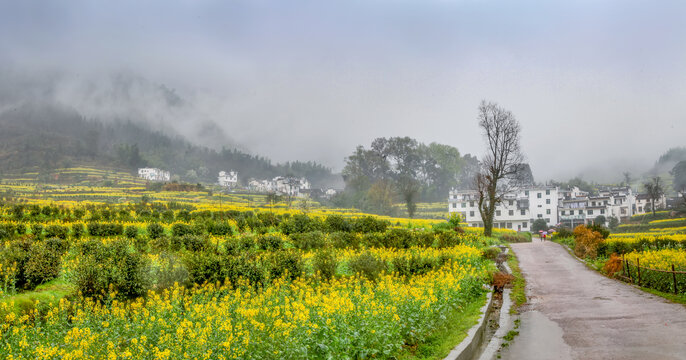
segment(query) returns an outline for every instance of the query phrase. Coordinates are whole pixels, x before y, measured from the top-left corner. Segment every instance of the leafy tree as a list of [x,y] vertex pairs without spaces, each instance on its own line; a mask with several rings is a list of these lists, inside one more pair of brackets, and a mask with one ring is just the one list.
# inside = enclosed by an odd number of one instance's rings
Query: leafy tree
[[618,227],[619,223],[619,221],[616,217],[612,216],[610,217],[609,218],[609,223],[608,225],[610,229],[614,230]]
[[[369,149],[359,145],[351,156],[346,159],[346,165],[342,173],[346,186],[347,192],[352,193],[370,195],[370,191],[376,195],[381,191],[382,196],[374,196],[375,200],[383,201],[371,201],[367,198],[353,196],[352,199],[358,201],[357,205],[369,205],[373,208],[383,205],[387,197],[385,191],[387,183],[392,184],[395,194],[406,204],[409,216],[413,216],[416,209],[416,203],[422,198],[429,200],[435,200],[444,199],[449,190],[457,186],[460,172],[464,161],[455,147],[434,143],[426,145],[408,137],[394,137],[392,138],[378,138],[373,141]],[[389,208],[382,206],[385,210]]]
[[536,233],[540,232],[538,231],[543,231],[547,230],[548,226],[544,219],[537,219],[533,222],[532,227],[532,231]]
[[376,182],[375,182],[367,192],[366,201],[366,208],[376,213],[388,215],[392,214],[394,209],[393,205],[394,193],[393,185],[387,180],[381,180]]
[[607,220],[605,216],[603,215],[598,215],[594,220],[594,224],[598,225],[603,226],[606,224]]
[[673,185],[674,190],[679,194],[686,203],[686,160],[677,163],[672,170],[671,173],[674,176]]

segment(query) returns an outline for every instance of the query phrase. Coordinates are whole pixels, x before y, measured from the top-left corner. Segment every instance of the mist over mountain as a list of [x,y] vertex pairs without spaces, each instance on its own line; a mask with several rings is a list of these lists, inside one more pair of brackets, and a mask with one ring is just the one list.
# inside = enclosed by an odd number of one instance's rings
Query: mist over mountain
[[44,104],[55,105],[72,109],[87,119],[96,119],[102,122],[128,121],[155,129],[171,136],[181,135],[191,142],[218,150],[224,148],[239,148],[244,151],[249,151],[246,147],[240,145],[217,124],[211,110],[199,106],[193,94],[181,94],[164,84],[157,84],[129,71],[120,71],[86,75],[54,70],[39,70],[29,73],[7,68],[0,70],[0,111],[14,109],[27,105],[34,106]]
[[[33,171],[45,174],[57,168],[86,165],[100,167],[114,167],[127,169],[133,172],[140,166],[153,166],[169,170],[181,181],[214,183],[218,172],[224,170],[236,170],[244,183],[250,178],[269,178],[280,175],[289,175],[308,178],[315,187],[342,187],[342,178],[325,166],[311,162],[289,162],[281,164],[272,164],[268,158],[249,154],[238,149],[226,147],[217,150],[204,146],[196,145],[179,135],[172,135],[149,124],[113,118],[107,121],[85,117],[75,109],[61,104],[35,100],[27,100],[10,107],[6,107],[0,114],[0,173],[17,173]],[[212,131],[210,127],[204,131]]]

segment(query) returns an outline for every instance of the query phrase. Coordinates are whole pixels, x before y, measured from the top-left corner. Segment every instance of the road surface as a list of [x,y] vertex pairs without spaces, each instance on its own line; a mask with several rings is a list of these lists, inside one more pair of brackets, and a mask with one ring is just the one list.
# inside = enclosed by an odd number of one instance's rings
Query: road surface
[[503,350],[501,359],[623,359],[686,359],[686,307],[668,302],[661,298],[644,292],[624,283],[607,278],[588,268],[570,255],[564,247],[551,242],[542,242],[535,240],[531,243],[512,244],[512,248],[520,261],[520,266],[527,282],[527,296],[530,304],[522,309],[520,333],[510,345]]

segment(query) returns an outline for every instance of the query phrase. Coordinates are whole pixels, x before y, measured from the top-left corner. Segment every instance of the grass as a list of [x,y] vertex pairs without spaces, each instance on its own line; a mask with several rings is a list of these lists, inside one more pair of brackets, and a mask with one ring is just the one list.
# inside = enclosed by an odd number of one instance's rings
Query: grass
[[512,291],[510,295],[514,303],[510,310],[510,314],[514,314],[518,313],[518,309],[527,302],[525,290],[526,282],[522,274],[520,269],[518,260],[515,254],[511,251],[511,253],[507,261],[508,265],[510,268],[514,277],[512,284]]
[[13,295],[6,296],[0,299],[0,303],[4,303],[9,305],[12,312],[19,314],[30,312],[39,304],[39,306],[53,306],[60,302],[58,301],[74,291],[74,286],[62,279],[56,279],[47,283],[38,286],[33,290],[20,293]]
[[662,292],[654,289],[642,287],[640,287],[640,289],[651,294],[662,297],[672,302],[684,305],[686,306],[686,294],[682,294],[674,295],[676,294]]
[[415,346],[406,348],[407,349],[396,358],[400,360],[419,360],[442,359],[467,336],[467,332],[476,324],[481,316],[480,308],[485,304],[486,296],[482,295],[480,299],[469,304],[461,311],[455,311],[445,322],[446,325],[438,329],[423,342]]

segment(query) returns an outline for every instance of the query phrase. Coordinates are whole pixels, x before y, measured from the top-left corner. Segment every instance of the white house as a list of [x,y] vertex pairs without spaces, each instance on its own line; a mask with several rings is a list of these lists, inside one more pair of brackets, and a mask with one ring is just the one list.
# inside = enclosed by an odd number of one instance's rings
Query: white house
[[237,185],[238,181],[238,173],[232,170],[230,172],[220,171],[218,175],[218,183],[220,186],[229,187],[234,187]]
[[[636,197],[635,209],[634,214],[643,214],[648,213],[652,211],[652,204],[650,198],[648,194],[638,194]],[[661,195],[655,202],[655,209],[665,209],[667,200],[665,195]]]
[[325,195],[328,197],[332,197],[336,195],[337,194],[337,190],[333,189],[334,188],[330,188],[325,191]]
[[[496,206],[494,217],[494,227],[522,231],[531,231],[531,225],[537,219],[544,219],[548,225],[555,225],[558,221],[557,209],[558,205],[558,189],[554,187],[545,186],[541,187],[532,187],[519,190],[505,195],[502,202]],[[478,196],[476,191],[470,190],[459,191],[454,190],[449,192],[449,213],[460,213],[463,220],[471,226],[478,227],[484,226],[478,207]]]
[[171,177],[169,171],[165,171],[157,168],[138,168],[138,176],[149,181],[170,181]]
[[621,222],[625,221],[634,213],[636,198],[630,187],[611,188],[600,190],[598,196],[590,196],[588,193],[579,191],[576,187],[569,191],[565,191],[564,195],[559,202],[559,214],[561,224],[569,228],[573,228],[581,224],[590,224],[599,216],[603,216],[607,219],[611,217],[615,217]]
[[271,180],[252,180],[248,183],[248,187],[253,191],[258,192],[275,192],[281,194],[292,196],[300,196],[305,194],[300,192],[303,190],[311,190],[311,183],[305,178],[286,177],[278,176]]

